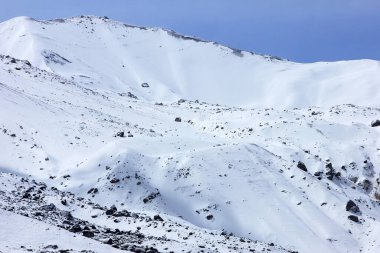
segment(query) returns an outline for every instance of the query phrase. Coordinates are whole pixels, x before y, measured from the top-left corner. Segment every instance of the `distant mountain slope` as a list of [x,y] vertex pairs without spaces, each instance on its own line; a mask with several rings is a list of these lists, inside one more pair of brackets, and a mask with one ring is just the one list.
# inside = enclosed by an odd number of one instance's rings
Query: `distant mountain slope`
[[[327,106],[348,103],[366,106],[380,106],[380,65],[378,61],[367,60],[302,64],[281,60],[275,57],[263,56],[228,48],[217,44],[179,35],[173,32],[157,28],[149,28],[129,26],[104,18],[86,16],[49,21],[38,21],[25,17],[16,18],[0,24],[0,54],[13,56],[20,59],[29,60],[34,66],[54,72],[69,79],[74,79],[96,89],[110,89],[121,92],[130,92],[149,101],[174,101],[180,98],[237,106],[276,107]],[[147,83],[149,88],[140,87],[142,83]]]

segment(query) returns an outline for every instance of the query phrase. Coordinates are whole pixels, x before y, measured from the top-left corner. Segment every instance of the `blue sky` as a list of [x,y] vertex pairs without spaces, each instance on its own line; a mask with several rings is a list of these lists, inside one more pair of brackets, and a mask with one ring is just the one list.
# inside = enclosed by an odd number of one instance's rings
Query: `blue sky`
[[82,15],[95,15],[104,16],[127,23],[146,26],[162,27],[174,30],[180,33],[218,42],[225,45],[254,52],[275,55],[295,61],[302,62],[329,61],[366,58],[380,60],[380,0],[225,0],[93,0],[2,0],[0,7],[0,22],[16,16],[28,16],[38,19],[49,19]]

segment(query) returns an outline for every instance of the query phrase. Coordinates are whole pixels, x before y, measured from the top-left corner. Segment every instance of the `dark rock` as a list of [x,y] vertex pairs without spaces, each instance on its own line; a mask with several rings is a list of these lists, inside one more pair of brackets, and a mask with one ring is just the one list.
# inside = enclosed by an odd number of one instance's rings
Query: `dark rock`
[[113,205],[109,208],[111,209],[106,210],[106,215],[113,215],[116,211],[117,213],[117,209],[115,205]]
[[116,178],[114,178],[110,180],[110,183],[116,183],[120,182],[120,179]]
[[359,218],[355,215],[349,215],[348,218],[349,219],[354,222],[358,223],[359,222]]
[[75,232],[73,233],[79,232],[83,231],[82,230],[81,226],[78,224],[76,224],[72,226],[69,230],[71,232]]
[[93,236],[94,238],[94,233],[91,231],[85,230],[87,231],[83,231],[82,235],[86,237],[92,238]]
[[297,165],[298,168],[306,172],[307,172],[307,168],[305,164],[303,162],[299,161]]
[[333,170],[333,168],[332,163],[328,163],[324,166],[329,170]]
[[121,132],[117,132],[116,135],[118,137],[125,137],[125,135],[124,131],[119,131]]
[[156,221],[164,221],[161,216],[157,214],[158,215],[154,215],[153,219]]
[[314,176],[318,177],[322,175],[324,173],[320,171],[318,171],[314,173]]
[[54,204],[50,203],[50,204],[42,206],[39,208],[40,210],[47,211],[47,212],[54,211],[56,210],[56,206]]
[[145,204],[150,202],[158,196],[161,194],[158,192],[154,192],[150,194],[145,198],[144,197],[143,201]]
[[132,93],[130,92],[127,93],[128,97],[135,99],[138,99],[138,97]]
[[333,179],[335,175],[335,171],[331,163],[327,163],[325,166],[327,170],[326,175],[329,180],[333,180]]
[[24,198],[30,198],[31,197],[30,193],[26,192],[28,193],[24,193],[22,197],[22,198],[26,199]]
[[116,212],[112,215],[115,217],[130,217],[130,213],[126,210],[123,210],[121,211]]
[[346,211],[348,211],[354,213],[360,213],[360,209],[359,208],[354,201],[350,200],[349,200],[346,205]]
[[206,218],[207,220],[211,220],[215,217],[212,215],[207,215]]
[[147,83],[143,83],[142,82],[141,87],[145,88],[149,88],[149,84]]
[[376,127],[380,126],[380,120],[376,120],[372,122],[371,123],[371,127]]
[[179,117],[176,117],[175,120],[175,122],[181,122],[183,120]]
[[45,249],[58,249],[58,245],[48,245],[43,248]]
[[92,188],[86,193],[91,194],[91,193],[94,194],[98,193],[98,189],[96,188]]

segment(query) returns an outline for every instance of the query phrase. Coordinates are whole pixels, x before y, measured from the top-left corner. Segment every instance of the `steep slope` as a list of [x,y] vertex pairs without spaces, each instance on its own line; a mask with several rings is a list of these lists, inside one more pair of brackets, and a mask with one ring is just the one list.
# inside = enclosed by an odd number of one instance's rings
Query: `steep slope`
[[[0,24],[0,52],[7,55],[0,55],[0,142],[3,148],[0,154],[0,208],[13,213],[1,212],[1,216],[8,216],[18,224],[25,223],[38,224],[30,218],[50,223],[38,225],[42,230],[54,225],[70,231],[75,222],[96,232],[93,239],[127,251],[136,246],[153,247],[161,252],[293,252],[378,252],[380,248],[378,237],[380,216],[380,127],[372,127],[370,123],[380,119],[380,108],[348,104],[338,105],[348,101],[371,105],[378,104],[376,86],[378,63],[374,61],[304,64],[299,64],[241,52],[210,43],[195,41],[158,29],[133,28],[103,18],[85,17],[66,20],[41,21],[19,18]],[[76,222],[58,219],[64,211],[69,211]],[[167,71],[165,60],[169,54],[173,54],[173,69]],[[234,107],[230,105],[279,106],[275,108]],[[18,247],[8,236],[0,245]],[[208,102],[178,99],[195,97]],[[281,83],[276,79],[295,74]],[[318,79],[312,80],[306,78],[311,72]],[[229,82],[235,77],[239,79],[238,84]],[[300,104],[302,108],[283,109]],[[21,217],[17,214],[28,215],[28,221]],[[140,87],[146,81],[150,87]],[[70,235],[62,231],[64,239]],[[336,93],[326,94],[332,88]],[[5,231],[0,226],[0,236]],[[222,105],[210,103],[220,101]],[[286,65],[288,70],[280,71]]]
[[[274,107],[329,106],[346,103],[367,106],[378,106],[380,99],[379,87],[380,79],[380,64],[376,61],[367,60],[326,63],[300,64],[281,60],[275,57],[264,56],[225,47],[215,43],[202,41],[157,28],[133,27],[103,18],[85,16],[62,20],[38,21],[25,17],[16,18],[0,24],[0,53],[29,61],[35,66],[52,71],[68,79],[74,79],[90,87],[100,89],[110,89],[120,92],[130,92],[149,101],[174,101],[180,98],[237,106]],[[140,87],[142,83],[147,83],[149,88]]]
[[[105,252],[116,253],[125,252],[81,236],[79,237],[75,236],[71,233],[50,225],[10,212],[4,211],[0,209],[0,225],[2,232],[0,235],[0,252],[11,252],[15,253],[22,252],[65,252],[82,253]],[[9,243],[6,245],[3,243],[5,242]]]

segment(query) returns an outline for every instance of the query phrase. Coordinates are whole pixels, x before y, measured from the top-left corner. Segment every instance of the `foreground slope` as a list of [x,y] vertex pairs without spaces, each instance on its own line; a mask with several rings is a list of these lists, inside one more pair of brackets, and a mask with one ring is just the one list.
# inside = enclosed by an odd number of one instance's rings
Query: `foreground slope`
[[[179,35],[173,32],[155,28],[134,27],[103,18],[85,16],[63,20],[39,21],[24,17],[16,18],[0,24],[0,53],[29,61],[35,66],[46,70],[50,70],[68,79],[73,79],[89,86],[121,92],[130,92],[149,101],[163,100],[172,102],[180,98],[237,106],[282,107],[317,106],[330,106],[347,103],[366,106],[378,106],[380,99],[379,87],[380,79],[380,66],[378,61],[367,60],[300,64],[283,60],[276,57],[264,56],[225,47],[212,42],[207,42]],[[141,87],[141,83],[148,83],[149,89]]]
[[[0,55],[0,142],[3,148],[0,154],[0,207],[11,212],[14,219],[21,220],[17,213],[78,233],[89,230],[94,233],[92,239],[127,250],[141,245],[146,248],[153,247],[161,252],[202,252],[284,252],[379,252],[380,246],[378,239],[380,214],[379,202],[380,128],[370,126],[380,115],[376,99],[377,61],[363,61],[335,63],[297,64],[242,52],[243,58],[229,49],[209,43],[181,39],[164,31],[127,27],[105,19],[84,17],[66,20],[43,22],[20,18],[1,24],[1,39],[8,38],[0,48],[5,55]],[[271,81],[264,79],[254,82],[249,73],[271,72],[267,75],[274,80],[283,74],[275,69],[280,66],[290,66],[298,71],[294,78],[303,78],[304,87],[316,87],[311,93],[285,78],[286,92],[274,87],[270,93],[266,90]],[[191,62],[170,73],[162,62],[163,56],[176,51],[174,46],[183,48],[183,53],[198,63]],[[196,66],[209,66],[211,60],[229,66],[228,70],[209,68],[212,74],[195,71]],[[336,78],[333,86],[330,79],[305,80],[306,66],[319,76]],[[162,53],[154,53],[163,41],[157,40],[157,35],[173,44]],[[306,105],[335,103],[348,102],[376,106],[366,107],[349,104],[319,107]],[[274,108],[240,108],[228,105],[278,106]],[[130,67],[124,71],[115,67],[123,58]],[[185,78],[184,73],[191,73],[186,82],[173,82],[176,75]],[[341,96],[325,95],[326,86],[339,92]],[[275,98],[289,94],[290,99],[298,96],[304,99],[287,101]],[[241,82],[235,86],[227,78],[239,77]],[[299,101],[302,108],[284,109],[282,105],[295,106]],[[125,51],[121,51],[116,41],[127,43]],[[69,210],[73,217],[68,220],[61,217]],[[229,93],[232,89],[240,94],[238,100]],[[242,82],[247,82],[250,93],[246,94]],[[215,52],[216,58],[206,55],[203,59],[199,55]],[[205,102],[177,98],[199,98]],[[328,69],[318,68],[322,65],[334,65]],[[81,231],[72,229],[78,223]],[[143,41],[142,36],[152,36]],[[223,105],[211,104],[220,101]]]

